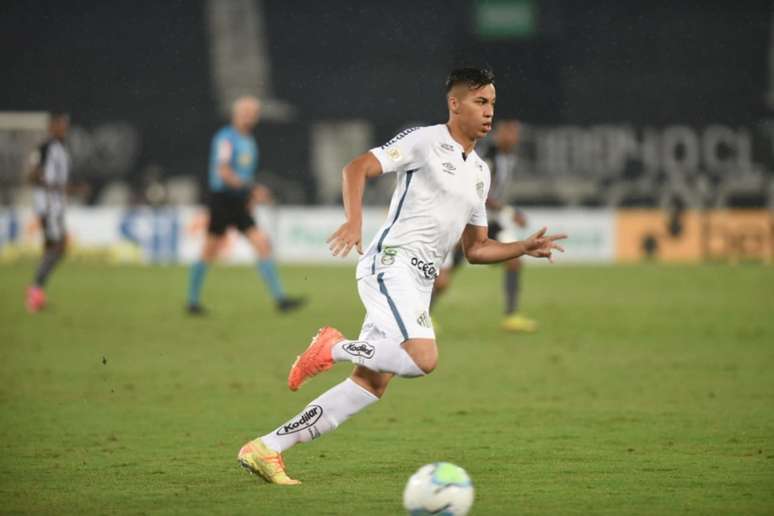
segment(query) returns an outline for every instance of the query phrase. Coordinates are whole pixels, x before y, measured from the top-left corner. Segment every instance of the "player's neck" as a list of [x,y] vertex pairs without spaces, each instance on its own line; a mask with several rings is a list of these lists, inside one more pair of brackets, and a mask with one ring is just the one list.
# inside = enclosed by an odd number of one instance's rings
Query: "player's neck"
[[475,149],[476,139],[469,138],[453,120],[449,120],[446,125],[449,132],[453,140],[454,140],[463,147],[463,151],[467,157],[470,153]]
[[235,124],[232,123],[232,126],[236,131],[242,135],[247,135],[250,133],[250,129],[246,127],[240,127],[239,125]]

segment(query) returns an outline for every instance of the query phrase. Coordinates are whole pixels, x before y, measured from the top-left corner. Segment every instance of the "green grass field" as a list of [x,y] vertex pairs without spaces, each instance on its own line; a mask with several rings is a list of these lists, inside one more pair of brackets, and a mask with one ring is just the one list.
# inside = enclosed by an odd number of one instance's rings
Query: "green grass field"
[[187,270],[176,267],[116,267],[69,262],[56,272],[50,286],[51,310],[33,317],[22,310],[23,289],[33,272],[33,263],[0,267],[0,512],[62,514],[401,515],[401,493],[408,476],[422,464],[444,459],[467,468],[477,489],[473,515],[531,514],[774,514],[774,268],[757,266],[532,267],[525,270],[523,308],[543,326],[531,337],[499,332],[500,269],[468,266],[436,309],[441,357],[438,370],[427,378],[395,381],[383,400],[319,440],[290,450],[285,457],[289,472],[305,482],[301,487],[266,486],[237,466],[236,453],[243,442],[278,425],[350,371],[342,364],[291,394],[285,385],[288,366],[320,325],[332,324],[354,337],[363,317],[350,268],[284,267],[287,290],[309,295],[310,306],[298,315],[276,315],[253,269],[220,267],[211,270],[204,290],[210,317],[190,320],[182,312]]

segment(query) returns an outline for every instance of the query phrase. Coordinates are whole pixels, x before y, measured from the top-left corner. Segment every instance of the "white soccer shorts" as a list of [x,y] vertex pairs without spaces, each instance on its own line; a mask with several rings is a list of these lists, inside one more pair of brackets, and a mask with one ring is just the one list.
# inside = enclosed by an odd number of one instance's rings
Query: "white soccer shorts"
[[370,340],[387,337],[402,342],[411,338],[436,339],[429,313],[429,305],[432,292],[432,286],[419,285],[411,276],[411,272],[395,269],[362,277],[357,281],[359,294],[367,313],[359,336],[359,340]]

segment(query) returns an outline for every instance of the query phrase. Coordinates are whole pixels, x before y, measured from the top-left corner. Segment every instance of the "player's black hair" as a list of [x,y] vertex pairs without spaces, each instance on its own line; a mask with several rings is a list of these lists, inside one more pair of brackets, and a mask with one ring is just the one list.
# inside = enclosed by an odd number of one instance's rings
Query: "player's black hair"
[[477,89],[485,85],[494,84],[495,80],[494,72],[488,67],[479,68],[473,67],[465,67],[452,70],[449,74],[446,81],[445,88],[447,95],[452,88],[458,84],[464,84],[471,89]]

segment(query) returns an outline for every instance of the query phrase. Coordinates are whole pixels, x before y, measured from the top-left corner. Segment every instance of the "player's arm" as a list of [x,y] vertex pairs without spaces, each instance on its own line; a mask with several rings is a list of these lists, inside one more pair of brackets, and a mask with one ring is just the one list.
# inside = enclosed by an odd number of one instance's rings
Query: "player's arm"
[[228,163],[223,163],[221,162],[218,167],[218,172],[225,184],[234,189],[241,189],[247,186],[231,167]]
[[356,247],[357,252],[362,254],[362,202],[366,179],[382,175],[382,166],[375,156],[369,151],[353,159],[342,171],[342,191],[346,220],[328,239],[329,248],[334,256],[346,256],[352,248]]
[[563,247],[555,242],[568,237],[564,234],[546,235],[547,228],[543,228],[523,241],[504,243],[488,238],[487,227],[468,224],[463,232],[462,243],[466,258],[472,264],[484,264],[501,262],[524,255],[545,258],[552,262],[552,250],[564,251]]
[[251,191],[252,199],[256,204],[272,204],[274,201],[273,196],[271,190],[267,186],[260,184],[254,184]]
[[230,164],[233,151],[233,144],[227,137],[221,137],[217,143],[218,174],[226,185],[233,189],[242,189],[248,186],[236,173]]
[[45,186],[44,160],[43,157],[45,151],[43,147],[30,154],[26,176],[29,183],[35,186],[41,187]]

